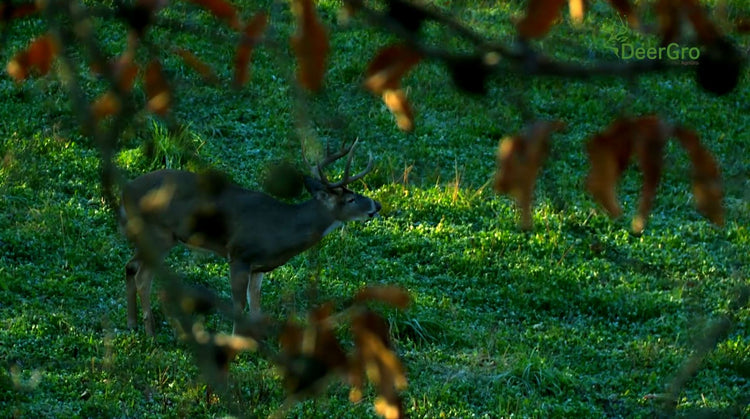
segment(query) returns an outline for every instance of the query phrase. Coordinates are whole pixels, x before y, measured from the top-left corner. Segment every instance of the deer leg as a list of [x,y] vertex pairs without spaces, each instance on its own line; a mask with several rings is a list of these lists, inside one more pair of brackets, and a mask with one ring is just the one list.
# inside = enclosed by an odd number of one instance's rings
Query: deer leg
[[[248,266],[241,262],[232,262],[230,265],[230,277],[234,314],[237,318],[244,313],[247,301],[245,295],[248,289],[250,276],[250,270]],[[233,334],[236,334],[237,328],[237,321],[234,321]]]
[[260,314],[261,310],[260,303],[260,294],[263,276],[264,275],[262,272],[250,273],[250,278],[247,289],[247,301],[250,307],[250,312],[252,315],[256,315]]
[[153,336],[155,327],[150,300],[153,275],[150,269],[141,264],[135,276],[135,284],[141,303],[143,315],[143,320],[146,332],[148,335]]
[[[126,291],[128,315],[128,327],[135,328],[137,321],[137,309],[136,294],[140,300],[143,316],[143,320],[147,335],[154,336],[155,324],[150,301],[153,274],[152,270],[148,268],[141,258],[140,251],[136,248],[135,255],[131,259],[126,266]],[[154,236],[156,240],[160,240],[161,246],[155,250],[157,256],[156,260],[162,260],[174,243],[167,235],[162,235],[163,237]]]
[[135,277],[140,268],[140,263],[135,255],[126,265],[125,269],[126,273],[126,290],[127,312],[127,324],[128,328],[133,329],[137,326],[137,290]]

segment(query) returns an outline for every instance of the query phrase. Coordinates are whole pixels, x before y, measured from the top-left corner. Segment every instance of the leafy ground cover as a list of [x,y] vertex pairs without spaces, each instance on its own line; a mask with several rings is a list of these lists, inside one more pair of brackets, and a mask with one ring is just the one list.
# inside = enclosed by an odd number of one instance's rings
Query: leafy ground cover
[[[663,413],[659,398],[700,345],[712,323],[732,312],[730,329],[682,388],[676,413],[750,416],[750,324],[748,308],[731,310],[738,286],[747,285],[750,262],[750,133],[748,77],[745,73],[741,89],[720,99],[698,90],[690,73],[672,72],[643,78],[634,97],[627,82],[614,79],[577,81],[555,78],[528,79],[516,73],[490,84],[487,98],[456,93],[444,68],[429,63],[419,66],[403,81],[418,111],[413,134],[399,132],[380,100],[359,88],[364,64],[388,37],[365,27],[336,27],[337,3],[321,2],[321,16],[333,27],[331,64],[326,89],[306,111],[320,124],[316,135],[332,141],[359,137],[378,162],[375,171],[356,187],[383,203],[382,217],[366,224],[351,224],[327,237],[320,247],[273,272],[264,286],[263,309],[276,318],[297,315],[326,300],[343,301],[365,284],[396,284],[408,290],[414,302],[406,312],[385,311],[410,380],[403,402],[410,417],[651,417]],[[105,206],[98,187],[100,162],[95,148],[77,128],[59,80],[53,77],[17,85],[4,76],[0,84],[0,417],[140,417],[267,416],[280,410],[285,396],[279,372],[256,354],[243,354],[230,368],[238,384],[223,399],[208,392],[189,351],[174,335],[161,311],[156,339],[125,329],[124,267],[131,249],[118,232],[114,215]],[[166,64],[177,81],[175,117],[186,123],[181,133],[169,133],[162,122],[147,116],[123,138],[118,162],[133,176],[155,168],[213,165],[247,187],[259,188],[265,165],[285,156],[299,161],[294,122],[291,57],[270,48],[257,49],[251,82],[242,90],[219,94],[176,59]],[[639,175],[630,171],[620,188],[627,216],[611,222],[584,191],[586,138],[605,127],[623,110],[636,115],[655,112],[696,129],[722,165],[727,226],[716,228],[694,211],[687,158],[679,147],[668,146],[666,170],[646,232],[639,237],[628,233],[640,186]],[[538,185],[533,232],[520,232],[511,200],[494,195],[489,187],[498,139],[523,127],[515,95],[522,95],[532,114],[565,120],[567,129],[553,137],[551,154]],[[544,42],[565,58],[582,52],[601,58],[621,25],[612,11],[594,5],[595,18],[578,27],[558,25]],[[168,259],[189,282],[204,284],[229,297],[227,264],[216,257],[179,248]],[[286,414],[299,417],[372,417],[372,403],[350,404],[346,387],[334,383],[321,398],[294,405]],[[456,17],[486,31],[489,37],[503,38],[520,3],[481,2]],[[185,35],[182,41],[217,66],[219,77],[231,78],[231,48],[214,45],[203,37]],[[29,21],[14,29],[0,55],[4,62],[38,26]],[[275,9],[281,34],[292,32],[287,11]],[[148,154],[141,145],[144,138],[155,139],[156,153]],[[170,11],[178,20],[194,10],[187,6]],[[211,325],[229,331],[232,325],[218,318]],[[113,34],[109,47],[116,52],[123,41]],[[206,14],[199,23],[212,25],[212,17]],[[309,280],[319,274],[313,293]]]

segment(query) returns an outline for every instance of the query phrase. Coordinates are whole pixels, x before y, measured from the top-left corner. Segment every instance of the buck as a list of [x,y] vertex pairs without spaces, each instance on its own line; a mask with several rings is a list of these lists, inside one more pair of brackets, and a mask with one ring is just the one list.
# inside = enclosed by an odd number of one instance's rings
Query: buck
[[[284,264],[291,258],[321,241],[324,236],[346,221],[366,220],[376,216],[381,207],[379,202],[347,189],[347,185],[363,177],[372,170],[373,162],[371,154],[365,170],[351,177],[350,170],[357,140],[349,147],[343,147],[337,152],[327,154],[322,161],[313,166],[305,157],[313,176],[304,176],[304,184],[312,198],[298,204],[287,204],[264,193],[245,189],[212,174],[199,174],[176,170],[161,170],[145,174],[133,180],[124,187],[122,195],[121,222],[125,234],[136,246],[135,254],[126,265],[127,320],[129,329],[137,326],[137,295],[140,299],[146,332],[152,336],[154,332],[154,320],[151,309],[150,298],[153,273],[146,262],[146,251],[151,252],[151,261],[161,261],[177,243],[209,250],[228,259],[230,270],[231,294],[235,312],[244,314],[247,302],[253,314],[260,313],[260,294],[263,275]],[[343,179],[337,182],[329,182],[324,173],[323,168],[347,155]],[[236,321],[232,332],[237,333]]]

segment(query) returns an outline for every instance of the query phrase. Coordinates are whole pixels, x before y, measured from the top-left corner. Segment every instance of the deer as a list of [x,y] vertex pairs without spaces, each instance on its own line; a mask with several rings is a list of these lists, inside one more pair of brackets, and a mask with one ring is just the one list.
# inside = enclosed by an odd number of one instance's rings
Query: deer
[[[153,336],[155,327],[150,300],[153,272],[148,261],[163,261],[170,250],[178,244],[211,251],[228,260],[232,301],[235,318],[245,312],[248,304],[252,315],[259,315],[261,311],[260,296],[263,276],[318,243],[328,234],[346,222],[368,220],[378,215],[381,205],[378,201],[352,191],[346,187],[367,175],[373,168],[372,153],[365,169],[354,175],[349,175],[357,141],[347,148],[344,143],[338,152],[328,152],[320,162],[313,164],[306,158],[303,145],[303,157],[312,174],[303,176],[304,186],[312,198],[300,203],[283,202],[263,192],[245,189],[212,172],[200,174],[182,170],[164,169],[145,174],[127,183],[122,191],[120,224],[125,235],[135,246],[135,252],[126,265],[127,324],[131,330],[137,327],[137,296],[140,300],[144,326],[147,334]],[[336,182],[328,181],[323,168],[347,155],[343,178]],[[233,334],[237,334],[237,321],[233,324]],[[145,251],[152,252],[147,260]]]

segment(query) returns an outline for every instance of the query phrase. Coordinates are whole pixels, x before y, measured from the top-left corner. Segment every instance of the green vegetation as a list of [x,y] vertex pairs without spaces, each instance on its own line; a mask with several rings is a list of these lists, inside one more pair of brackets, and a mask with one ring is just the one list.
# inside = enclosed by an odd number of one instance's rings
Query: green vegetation
[[[396,284],[410,291],[414,303],[403,313],[384,309],[410,380],[403,404],[412,417],[651,417],[661,412],[660,396],[701,341],[709,323],[730,312],[730,304],[750,274],[750,132],[748,74],[734,93],[718,98],[698,89],[691,73],[675,71],[642,78],[636,96],[629,96],[631,83],[613,78],[576,81],[559,78],[526,78],[516,73],[490,83],[487,98],[473,97],[456,92],[444,68],[424,62],[403,80],[418,113],[413,134],[399,132],[379,99],[359,89],[364,63],[391,38],[359,24],[331,32],[332,52],[326,90],[307,109],[318,137],[335,141],[358,138],[377,159],[376,170],[354,187],[383,203],[382,217],[366,224],[353,223],[327,237],[319,248],[295,258],[268,276],[263,289],[263,309],[276,319],[298,314],[329,300],[343,302],[365,284]],[[55,76],[18,85],[2,75],[0,89],[0,417],[206,417],[240,413],[251,417],[272,415],[283,405],[285,396],[279,373],[266,359],[244,352],[230,368],[237,384],[225,398],[208,392],[190,352],[176,337],[158,308],[156,339],[126,328],[124,265],[131,253],[99,189],[100,160],[96,149],[78,129],[61,83]],[[207,85],[174,56],[164,64],[175,79],[177,101],[173,116],[186,125],[171,135],[163,122],[146,114],[122,139],[117,161],[132,177],[157,167],[217,167],[248,188],[259,188],[265,166],[284,157],[300,162],[295,129],[291,55],[261,46],[254,54],[251,83],[237,92]],[[640,187],[640,175],[631,170],[619,188],[627,216],[611,222],[583,190],[588,163],[583,147],[588,137],[606,127],[622,110],[635,115],[654,113],[694,128],[720,163],[723,172],[727,226],[717,229],[693,208],[689,162],[681,147],[667,146],[666,168],[648,227],[640,238],[628,233]],[[522,95],[534,116],[566,120],[568,129],[553,136],[551,153],[538,184],[533,232],[519,231],[512,201],[495,195],[489,186],[498,139],[523,128],[515,95]],[[750,416],[750,310],[746,307],[734,313],[729,331],[681,391],[676,413],[686,417],[699,411]],[[609,57],[608,43],[622,25],[612,11],[597,3],[582,26],[557,25],[543,43],[561,56]],[[228,265],[220,258],[177,248],[167,261],[191,283],[204,284],[229,299]],[[287,414],[296,417],[373,417],[371,392],[361,404],[350,404],[346,387],[335,382],[321,398],[294,405]],[[457,18],[487,32],[488,38],[506,38],[511,15],[521,12],[518,3],[479,2]],[[186,35],[175,38],[213,65],[222,80],[230,80],[232,50],[203,37]],[[13,26],[0,54],[3,64],[41,27],[26,20]],[[280,46],[292,30],[287,11],[275,12]],[[321,16],[336,29],[337,2],[321,2]],[[232,322],[216,317],[209,325],[230,332]],[[114,33],[106,46],[118,52],[124,40]],[[191,7],[179,5],[170,17],[183,20]],[[208,14],[197,23],[217,26]],[[309,282],[321,270],[313,293]],[[142,146],[145,139],[153,139],[154,149]]]

